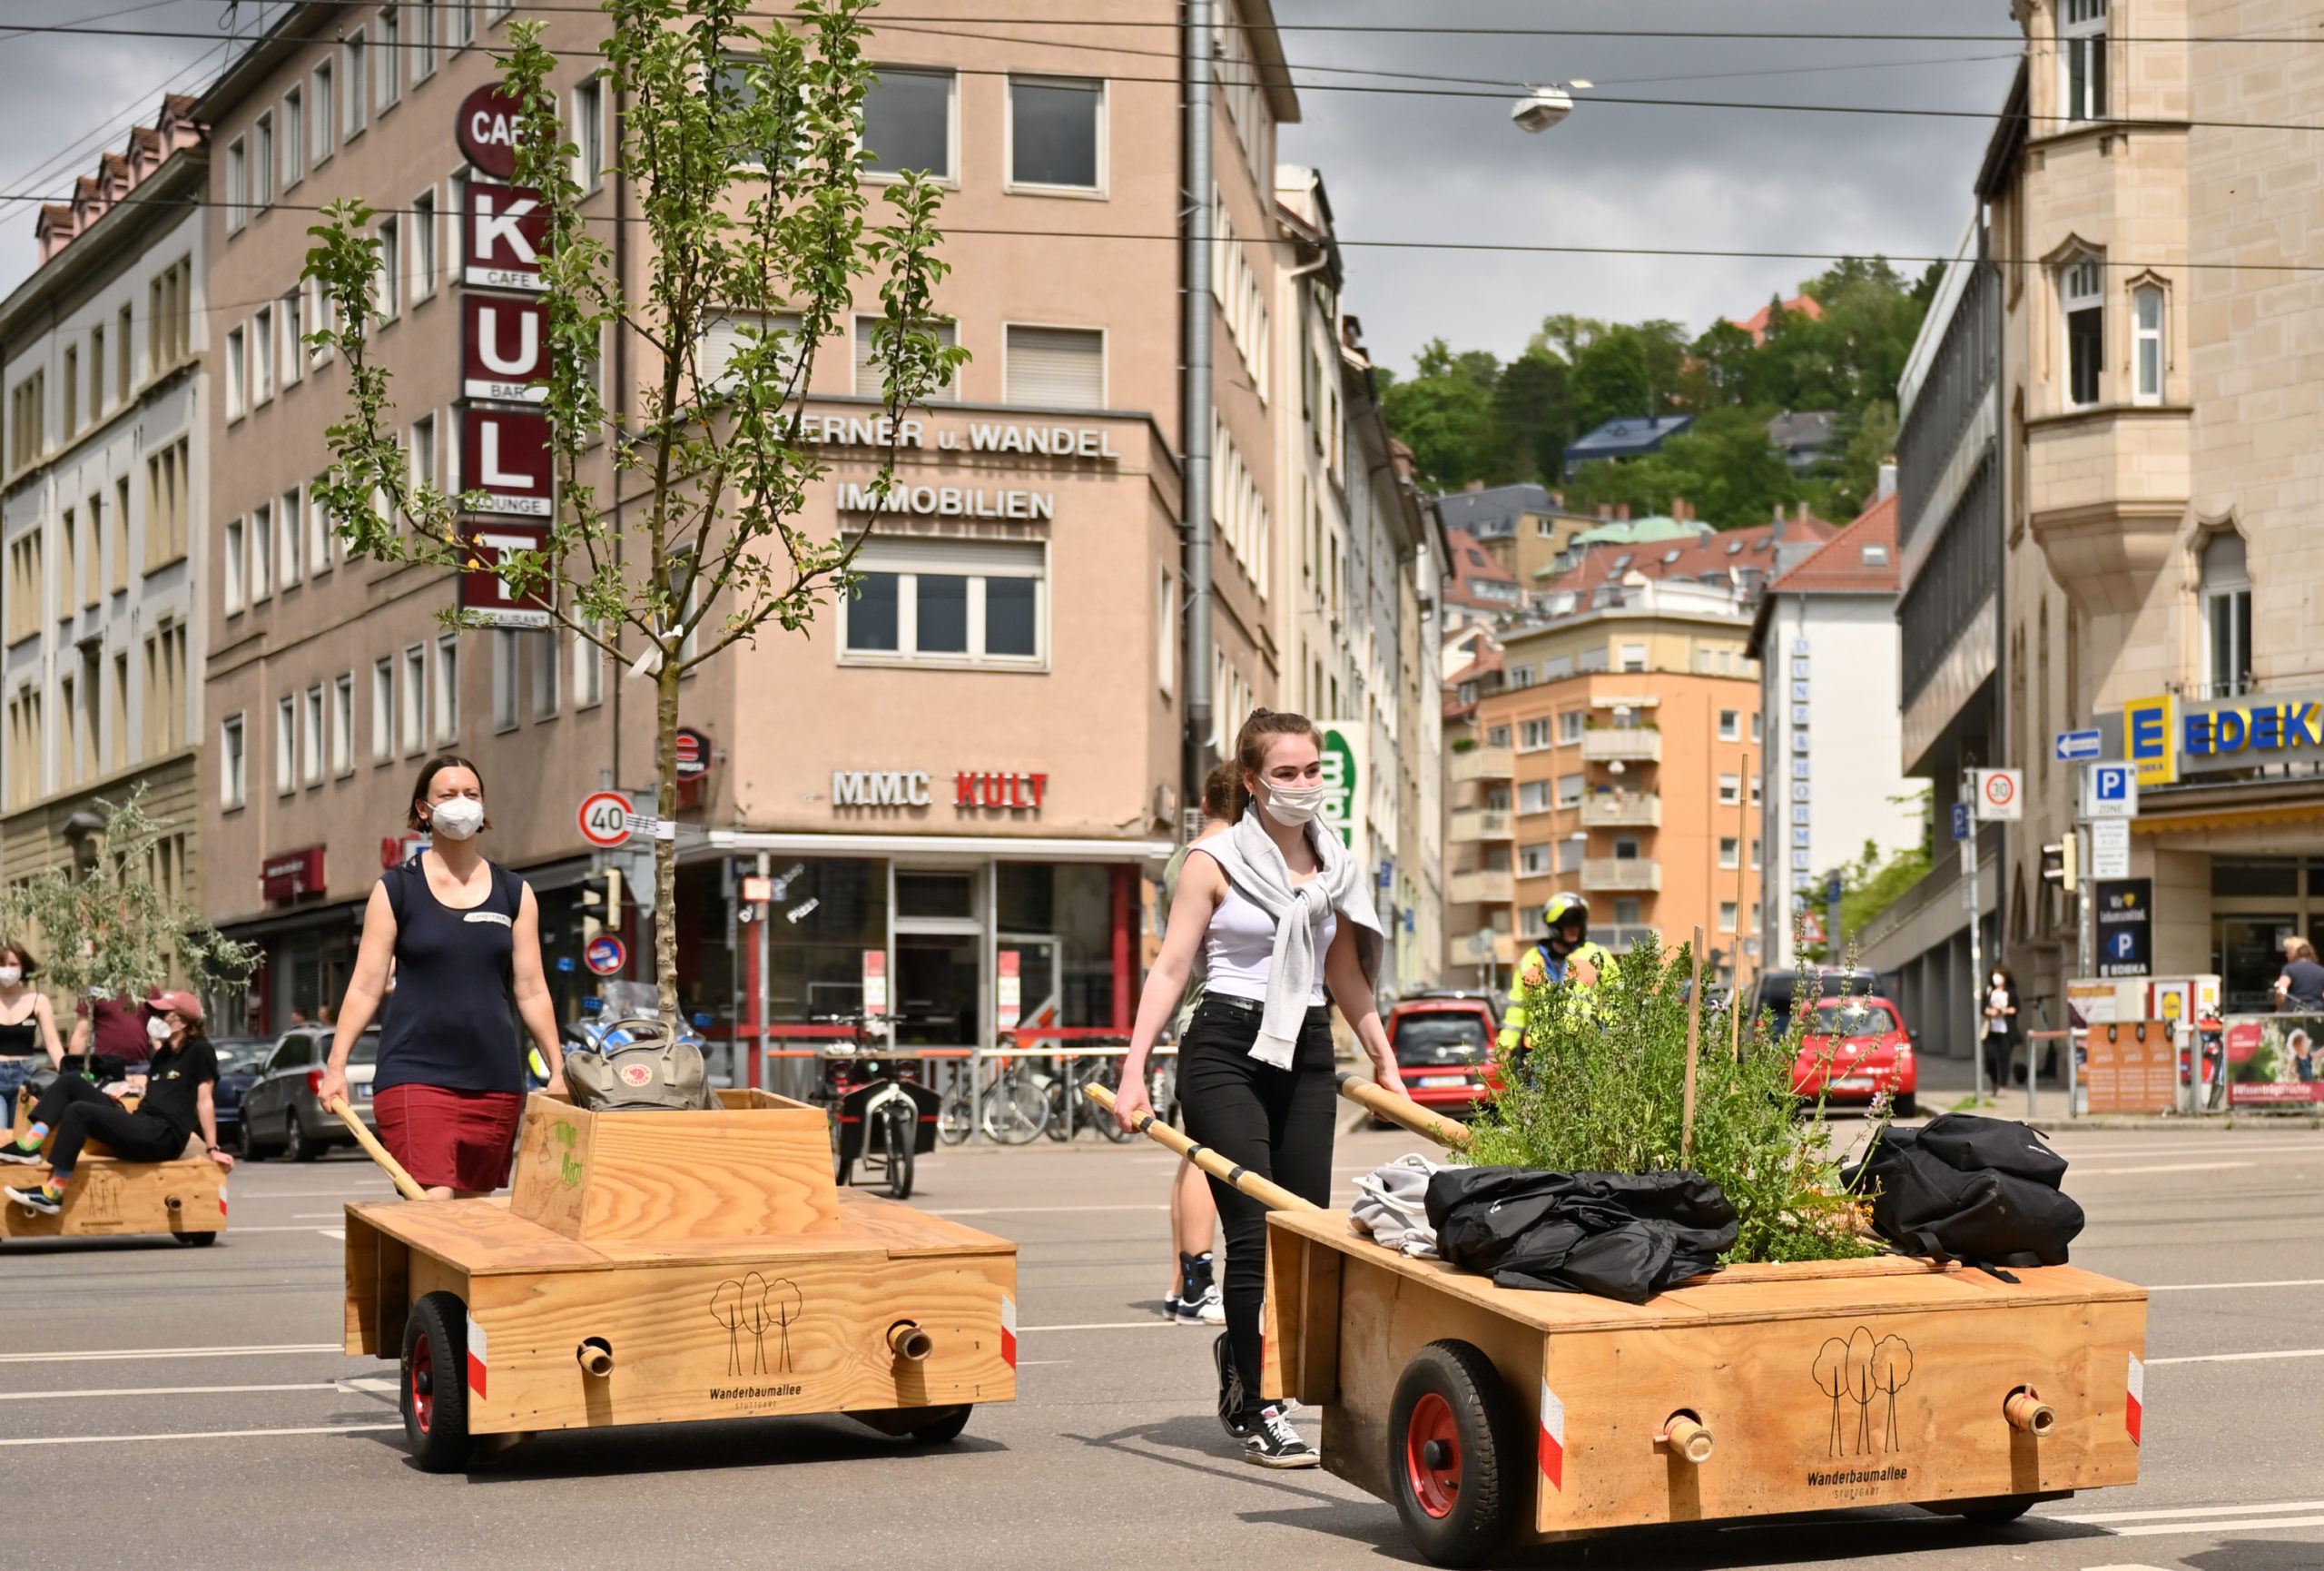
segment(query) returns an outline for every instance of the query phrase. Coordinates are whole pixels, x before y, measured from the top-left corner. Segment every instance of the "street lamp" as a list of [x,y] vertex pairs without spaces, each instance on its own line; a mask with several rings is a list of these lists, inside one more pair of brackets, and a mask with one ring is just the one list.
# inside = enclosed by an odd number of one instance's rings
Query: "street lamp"
[[1539,133],[1561,123],[1571,113],[1574,104],[1569,89],[1586,89],[1593,85],[1590,81],[1578,79],[1568,84],[1553,84],[1531,87],[1512,106],[1511,118],[1519,128],[1529,133]]

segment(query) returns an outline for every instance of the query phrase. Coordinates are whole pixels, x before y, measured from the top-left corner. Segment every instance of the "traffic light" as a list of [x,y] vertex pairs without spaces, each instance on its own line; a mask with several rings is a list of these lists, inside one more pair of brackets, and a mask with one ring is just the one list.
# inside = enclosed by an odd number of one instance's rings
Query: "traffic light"
[[2056,883],[2066,893],[2074,893],[2078,886],[2078,837],[2070,834],[2061,842],[2042,845],[2042,877],[2046,881]]
[[608,868],[591,874],[582,881],[579,901],[582,916],[582,942],[585,947],[608,928],[618,928],[620,921],[621,874],[617,869]]

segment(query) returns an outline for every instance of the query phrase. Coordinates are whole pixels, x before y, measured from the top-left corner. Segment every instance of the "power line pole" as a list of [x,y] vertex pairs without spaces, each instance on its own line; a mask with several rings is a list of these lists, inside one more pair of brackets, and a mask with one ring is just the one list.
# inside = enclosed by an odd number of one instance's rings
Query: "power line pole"
[[1214,0],[1185,0],[1184,79],[1185,187],[1182,193],[1183,375],[1181,423],[1185,589],[1184,647],[1185,713],[1182,810],[1197,803],[1211,760],[1210,738],[1213,727],[1211,556],[1212,292],[1209,223],[1213,179],[1212,96]]

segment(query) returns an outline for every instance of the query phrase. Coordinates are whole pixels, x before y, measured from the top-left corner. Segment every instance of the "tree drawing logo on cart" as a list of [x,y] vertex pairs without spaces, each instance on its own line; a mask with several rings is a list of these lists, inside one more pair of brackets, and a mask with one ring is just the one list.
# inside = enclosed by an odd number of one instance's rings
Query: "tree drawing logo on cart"
[[[761,1374],[794,1371],[788,1329],[803,1309],[803,1297],[796,1284],[786,1279],[770,1280],[756,1271],[721,1282],[712,1295],[710,1308],[713,1319],[729,1330],[728,1375]],[[765,1334],[772,1328],[779,1332],[775,1361],[770,1366]],[[746,1332],[753,1340],[747,1368],[742,1339]]]
[[1846,1339],[1828,1338],[1817,1351],[1811,1372],[1819,1389],[1831,1399],[1827,1456],[1868,1455],[1876,1449],[1892,1452],[1901,1448],[1896,1394],[1909,1382],[1915,1363],[1911,1347],[1901,1336],[1890,1335],[1876,1339],[1868,1329],[1859,1326]]

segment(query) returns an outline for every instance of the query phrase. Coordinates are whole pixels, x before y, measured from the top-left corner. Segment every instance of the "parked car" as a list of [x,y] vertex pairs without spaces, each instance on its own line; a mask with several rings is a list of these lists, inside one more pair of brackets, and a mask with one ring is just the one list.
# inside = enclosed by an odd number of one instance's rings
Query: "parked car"
[[[330,1027],[319,1025],[294,1028],[279,1038],[261,1072],[242,1097],[235,1149],[238,1155],[257,1160],[278,1152],[294,1161],[313,1161],[335,1144],[354,1142],[341,1120],[322,1109],[316,1094],[334,1035]],[[350,1104],[368,1127],[377,1128],[370,1100],[379,1036],[376,1028],[367,1031],[356,1042],[347,1067]]]
[[1812,1099],[1821,1094],[1830,1105],[1869,1104],[1881,1092],[1888,1092],[1896,1117],[1916,1116],[1916,1062],[1909,1035],[1894,1003],[1876,994],[1823,1000],[1808,1021],[1793,1073],[1795,1093]]
[[255,1082],[275,1047],[275,1039],[261,1037],[225,1037],[212,1040],[218,1062],[219,1077],[214,1089],[215,1119],[220,1141],[229,1151],[238,1150],[241,1102],[250,1087]]
[[1413,1101],[1452,1116],[1466,1116],[1485,1094],[1499,1020],[1492,998],[1482,993],[1454,991],[1433,991],[1408,995],[1393,1005],[1384,1026],[1408,1095]]
[[[1789,1031],[1794,995],[1802,973],[1789,969],[1766,972],[1758,980],[1751,998],[1747,1023],[1763,1011],[1772,1013],[1770,1035],[1779,1038]],[[1846,971],[1835,968],[1806,973],[1818,997],[1828,999],[1875,994],[1883,992],[1878,973],[1867,969]]]

